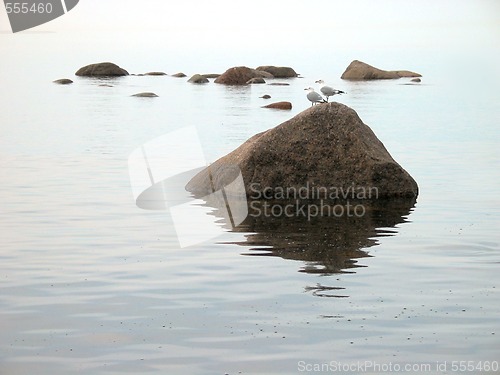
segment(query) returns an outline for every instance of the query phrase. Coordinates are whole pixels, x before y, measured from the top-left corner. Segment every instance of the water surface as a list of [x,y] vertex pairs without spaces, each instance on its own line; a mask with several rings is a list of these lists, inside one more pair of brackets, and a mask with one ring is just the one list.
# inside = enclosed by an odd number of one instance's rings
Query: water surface
[[[456,360],[497,361],[500,350],[499,246],[498,149],[498,75],[485,80],[457,68],[449,70],[455,54],[436,56],[433,50],[408,50],[397,60],[378,51],[337,51],[334,60],[328,50],[318,51],[316,60],[299,51],[289,53],[284,64],[292,66],[304,77],[286,81],[291,85],[230,88],[213,84],[198,86],[177,78],[132,76],[102,81],[72,76],[81,65],[108,59],[135,73],[157,70],[191,73],[221,72],[232,65],[266,65],[276,54],[266,50],[237,49],[224,60],[224,50],[212,50],[206,61],[199,50],[154,49],[133,39],[131,49],[109,47],[106,41],[83,44],[71,54],[58,54],[69,41],[60,35],[20,34],[15,44],[5,35],[0,35],[2,58],[0,62],[0,128],[0,224],[2,235],[0,255],[0,374],[130,373],[241,374],[298,374],[298,361],[309,363],[372,361],[406,364]],[[131,152],[149,140],[186,126],[196,125],[207,161],[224,155],[258,132],[275,126],[310,106],[302,90],[319,78],[349,93],[337,100],[354,108],[385,145],[391,154],[417,181],[421,192],[413,208],[352,222],[256,223],[194,247],[180,248],[168,212],[143,210],[135,205],[130,186],[127,161]],[[403,85],[408,81],[344,82],[338,78],[349,62],[361,56],[378,61],[381,68],[406,68],[424,73],[422,85]],[[293,111],[276,111],[259,108],[268,103],[258,97],[270,93],[273,101],[292,101]],[[129,97],[140,91],[153,91],[160,96],[151,100]],[[76,82],[69,86],[54,85],[51,80],[68,77]],[[464,86],[475,89],[466,93],[459,89]]]

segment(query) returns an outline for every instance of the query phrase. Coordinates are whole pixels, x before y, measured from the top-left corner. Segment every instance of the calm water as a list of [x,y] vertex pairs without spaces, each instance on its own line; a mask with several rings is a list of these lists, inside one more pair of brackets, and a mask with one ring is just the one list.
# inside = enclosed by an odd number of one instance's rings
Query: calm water
[[[481,60],[429,50],[403,50],[400,57],[389,51],[312,51],[235,50],[228,57],[222,48],[159,48],[148,39],[130,41],[130,48],[107,38],[93,42],[50,34],[0,35],[0,128],[0,224],[2,239],[0,254],[0,374],[114,374],[131,373],[234,374],[278,374],[307,373],[305,365],[371,362],[382,364],[430,364],[437,374],[436,362],[500,360],[500,253],[499,238],[500,205],[498,76],[494,59],[472,74],[470,68]],[[180,248],[168,212],[141,210],[134,204],[126,161],[133,150],[152,139],[187,126],[196,125],[205,156],[210,161],[229,152],[256,133],[277,125],[308,107],[303,89],[319,78],[349,93],[338,100],[354,108],[384,143],[391,154],[417,181],[421,191],[415,206],[395,214],[383,214],[355,222],[276,223],[250,226],[198,246]],[[291,85],[233,88],[212,84],[197,86],[173,77],[127,77],[103,81],[73,77],[79,66],[110,59],[133,73],[161,70],[171,74],[182,71],[187,74],[221,72],[230,66],[272,64],[293,66],[304,77],[287,81]],[[404,85],[405,80],[363,83],[342,82],[339,77],[350,61],[357,58],[384,68],[415,70],[425,75],[420,85]],[[259,108],[268,103],[259,97],[268,92],[274,101],[292,101],[293,111],[275,111]],[[160,96],[152,100],[129,97],[140,91],[153,91]],[[53,85],[52,80],[65,77],[75,80],[71,86]]]

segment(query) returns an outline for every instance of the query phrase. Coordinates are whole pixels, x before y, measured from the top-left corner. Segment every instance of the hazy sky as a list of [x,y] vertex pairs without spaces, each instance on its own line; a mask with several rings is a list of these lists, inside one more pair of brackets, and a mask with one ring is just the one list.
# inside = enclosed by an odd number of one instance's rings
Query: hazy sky
[[[438,43],[445,40],[449,43],[471,45],[479,43],[495,48],[500,35],[500,0],[424,0],[410,1],[388,0],[347,0],[341,1],[323,0],[309,1],[287,0],[259,0],[245,1],[223,0],[185,0],[181,1],[147,0],[140,1],[124,0],[80,0],[79,4],[66,15],[36,28],[31,31],[80,32],[139,32],[162,31],[176,38],[208,42],[221,39],[243,42],[261,38],[279,45],[280,41],[293,39],[297,42],[321,44],[322,40],[333,38],[354,42],[397,44],[410,43],[416,45]],[[10,32],[6,13],[3,8],[0,12],[0,31]]]

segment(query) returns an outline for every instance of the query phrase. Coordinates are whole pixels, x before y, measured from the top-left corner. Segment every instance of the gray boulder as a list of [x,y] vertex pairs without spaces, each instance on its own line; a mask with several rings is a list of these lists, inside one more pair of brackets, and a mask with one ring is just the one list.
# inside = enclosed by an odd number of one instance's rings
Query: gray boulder
[[106,62],[101,63],[91,64],[79,69],[74,75],[81,76],[85,76],[89,77],[98,76],[125,76],[130,74],[126,70],[121,68],[114,63]]
[[205,83],[209,83],[209,81],[207,78],[202,75],[198,74],[194,74],[188,81],[188,82],[193,83],[201,84]]
[[186,186],[187,190],[201,197],[220,189],[228,183],[228,171],[241,170],[247,195],[251,199],[262,197],[266,199],[277,198],[277,192],[287,189],[304,192],[302,197],[315,198],[322,194],[331,199],[333,193],[341,194],[337,198],[351,198],[377,200],[404,198],[414,199],[418,193],[417,183],[391,156],[382,143],[368,126],[364,124],[354,110],[342,104],[333,102],[312,107],[276,127],[253,136],[234,151],[216,161],[193,177]]

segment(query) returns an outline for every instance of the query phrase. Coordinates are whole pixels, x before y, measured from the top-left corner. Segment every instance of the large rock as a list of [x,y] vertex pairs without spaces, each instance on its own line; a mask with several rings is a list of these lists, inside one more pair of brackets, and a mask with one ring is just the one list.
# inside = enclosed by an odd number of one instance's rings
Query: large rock
[[340,78],[350,80],[365,80],[388,79],[396,79],[404,77],[421,77],[421,75],[417,73],[405,70],[387,71],[376,68],[370,65],[360,61],[355,60],[350,63]]
[[336,102],[314,106],[302,112],[291,119],[270,130],[255,135],[234,151],[216,161],[193,177],[186,186],[187,190],[201,197],[220,189],[229,183],[235,170],[241,170],[247,195],[250,199],[278,199],[277,193],[284,190],[303,192],[301,198],[316,198],[320,195],[327,194],[329,199],[342,198],[370,199],[379,201],[389,198],[415,198],[418,193],[418,187],[415,181],[391,156],[382,143],[368,126],[363,123],[354,110]]
[[79,69],[74,75],[81,76],[125,76],[130,74],[126,70],[121,68],[115,64],[108,62],[104,62],[102,63],[90,64]]
[[256,78],[272,78],[272,75],[268,73],[255,70],[244,66],[234,67],[227,70],[221,75],[215,79],[215,83],[230,85],[246,85],[251,79]]
[[266,66],[265,66],[260,66],[256,68],[256,70],[261,71],[263,71],[271,74],[276,78],[288,78],[297,77],[298,74],[295,72],[293,68],[289,67]]

